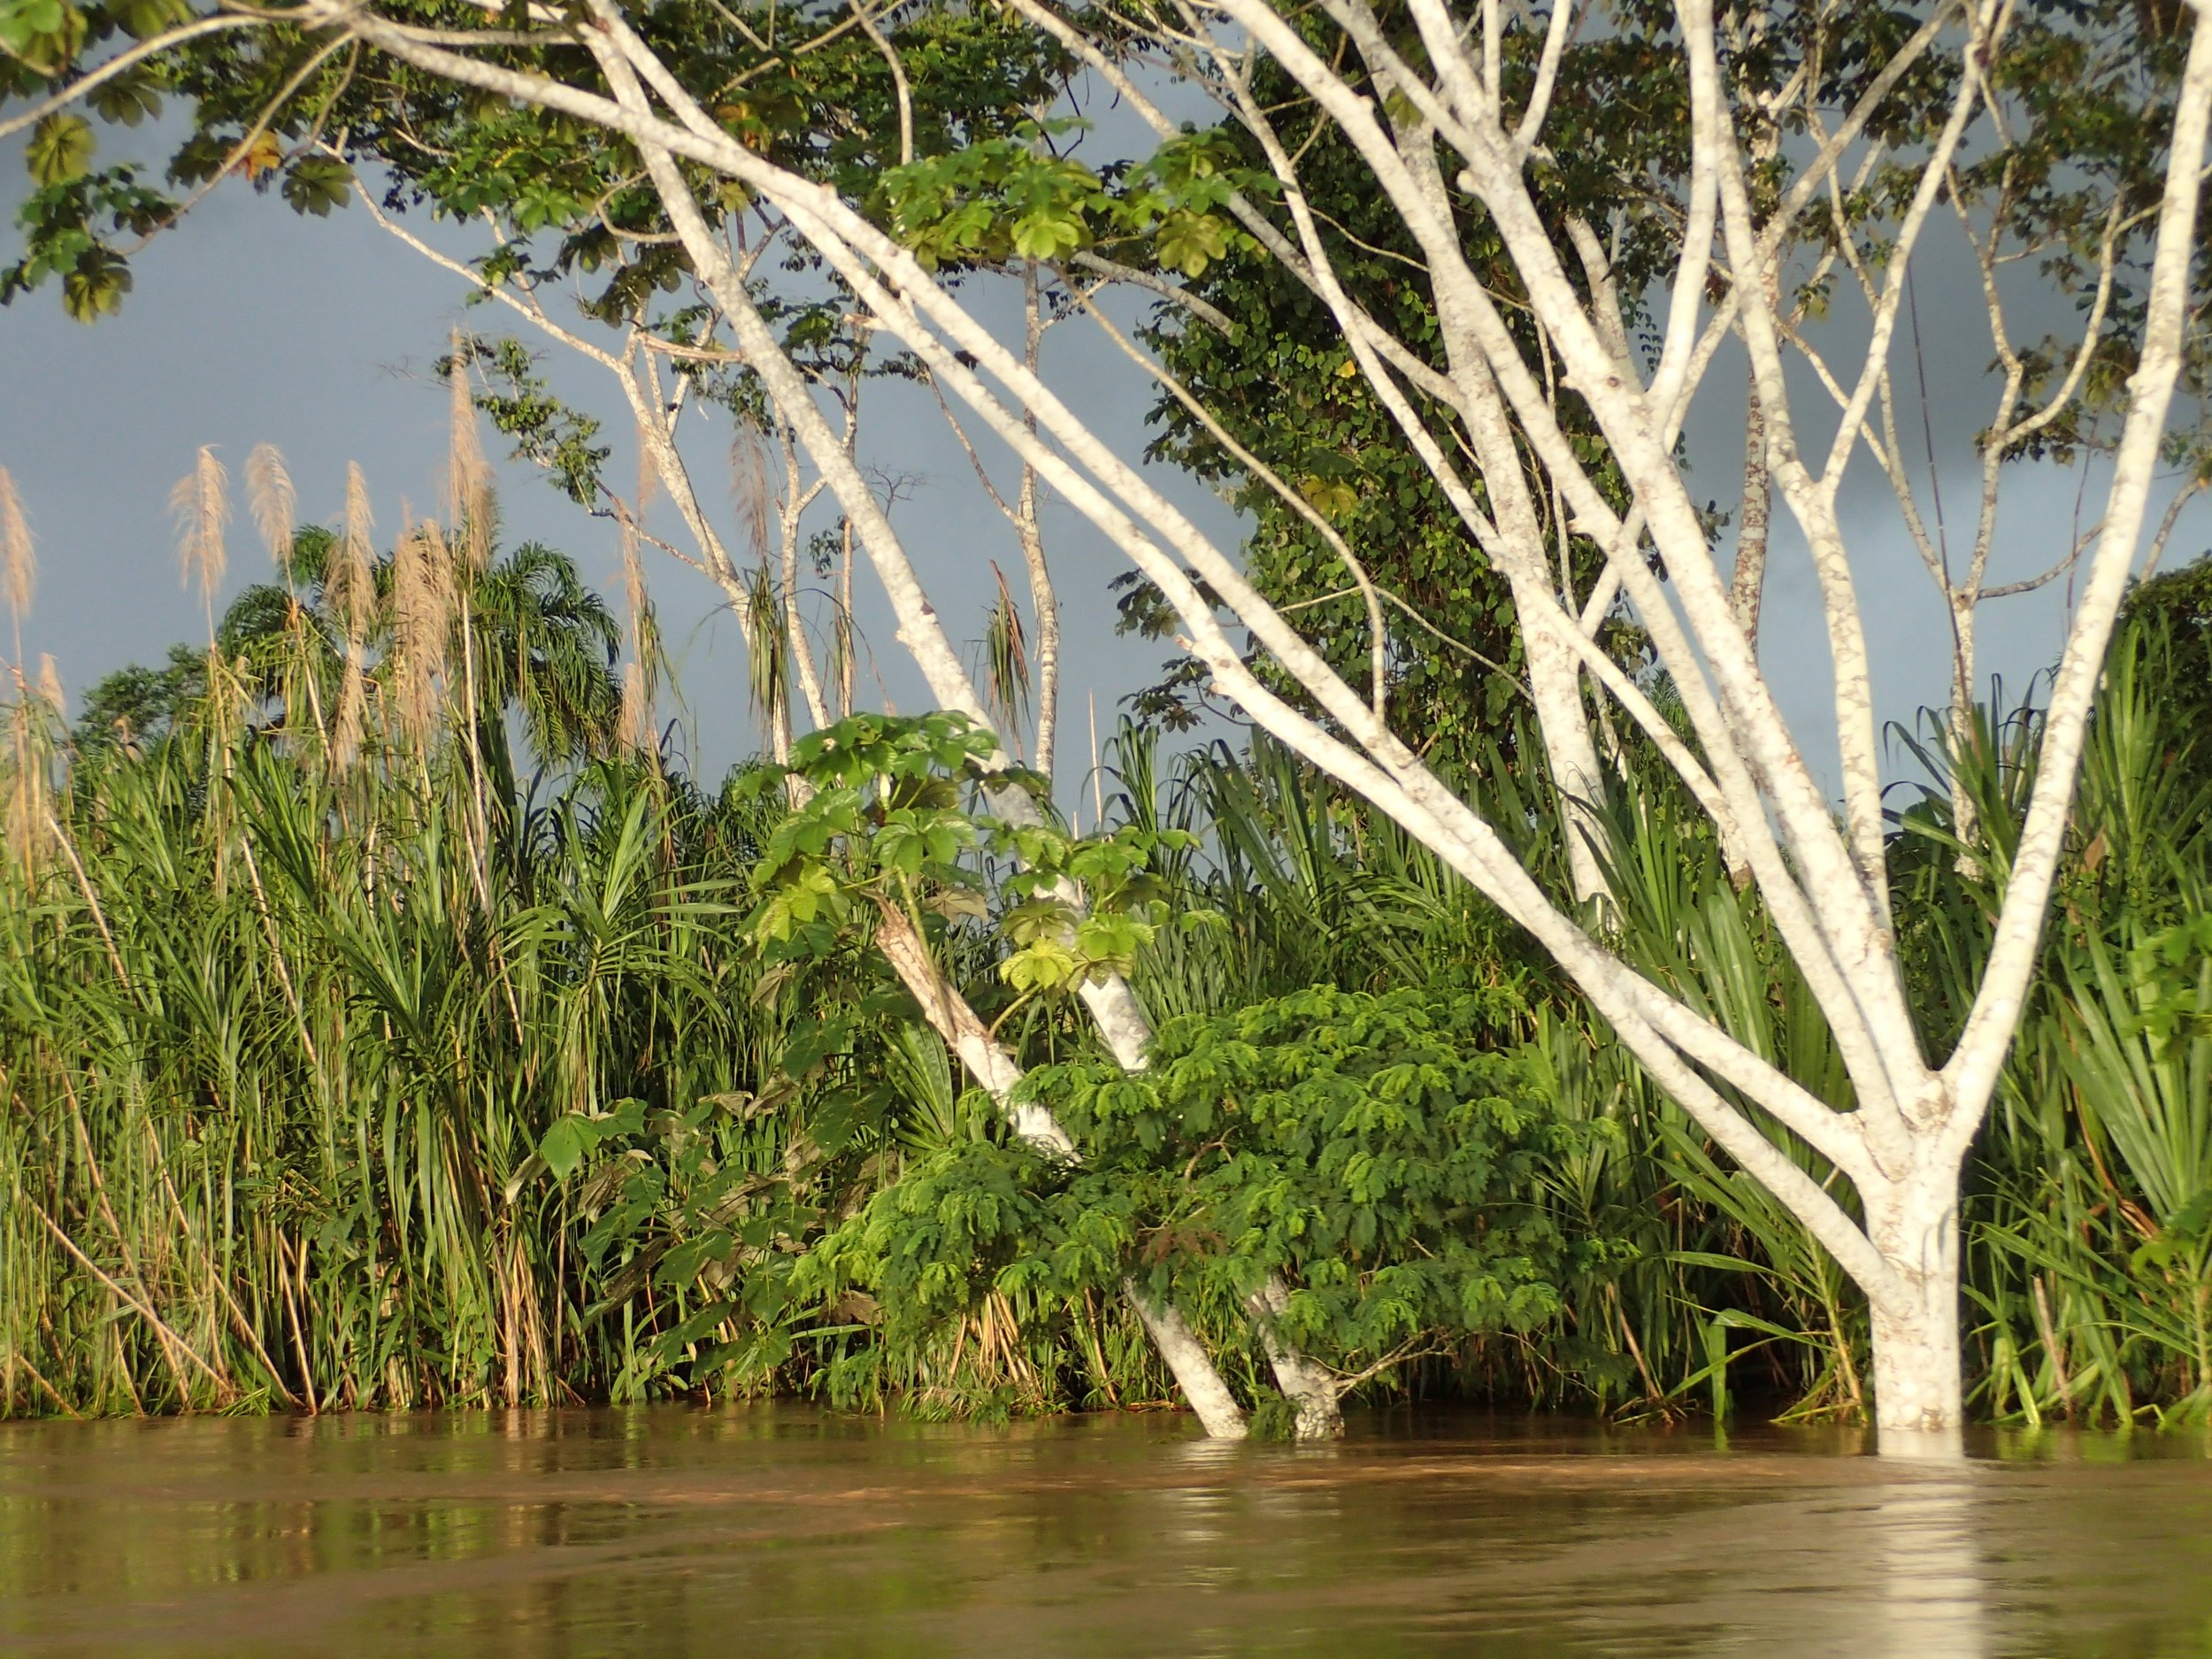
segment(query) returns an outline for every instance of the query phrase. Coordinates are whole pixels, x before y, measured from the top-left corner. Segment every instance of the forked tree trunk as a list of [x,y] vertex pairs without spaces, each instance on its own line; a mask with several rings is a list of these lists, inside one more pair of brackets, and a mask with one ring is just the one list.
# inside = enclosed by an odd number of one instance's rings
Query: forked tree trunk
[[[2200,173],[2212,118],[2212,23],[2196,26],[2176,104],[2154,257],[2100,540],[2049,701],[2038,772],[1981,984],[1952,1057],[1932,1073],[1906,1005],[1891,925],[1864,618],[1835,500],[1849,437],[1816,472],[1792,437],[1784,323],[1757,281],[1770,257],[1734,137],[1710,0],[1681,0],[1695,177],[1662,357],[1651,375],[1611,346],[1561,270],[1547,217],[1524,174],[1544,127],[1541,97],[1512,120],[1494,50],[1479,63],[1454,7],[1415,0],[1407,15],[1436,80],[1412,69],[1366,7],[1327,8],[1381,78],[1406,80],[1409,104],[1449,116],[1457,184],[1483,204],[1570,383],[1594,415],[1673,585],[1663,592],[1530,368],[1464,246],[1440,173],[1437,120],[1390,120],[1267,0],[1215,0],[1175,49],[1234,93],[1255,50],[1280,63],[1352,142],[1420,250],[1454,359],[1448,393],[1509,492],[1522,465],[1517,433],[1598,537],[1678,685],[1757,879],[1861,1089],[1860,1110],[1839,1115],[1551,905],[1502,839],[1248,583],[1245,573],[894,239],[826,188],[792,175],[724,132],[607,0],[594,0],[591,45],[618,99],[443,50],[361,8],[314,0],[307,11],[419,67],[622,132],[637,142],[680,234],[721,302],[780,403],[822,429],[808,440],[877,557],[909,645],[949,706],[976,707],[966,679],[873,496],[833,442],[691,196],[672,156],[716,169],[772,203],[933,374],[1162,588],[1188,631],[1185,647],[1260,726],[1379,805],[1544,943],[1662,1087],[1855,1275],[1872,1304],[1878,1416],[1886,1452],[1955,1439],[1960,1421],[1957,1175],[2016,1027],[2060,856],[2100,666],[2134,558],[2185,341]],[[1773,479],[1811,548],[1827,624],[1850,818],[1839,831],[1711,565],[1709,538],[1666,434],[1671,413],[1706,371],[1700,323],[1717,230],[1740,301],[1734,320],[1757,374]],[[1904,271],[1985,88],[1971,61],[1993,50],[2008,10],[1990,0],[1962,19],[1938,12],[1894,55],[1823,151],[1826,182],[1916,55],[1966,29],[1953,109],[1891,240],[1892,271]],[[1857,1184],[1865,1229],[1716,1087],[1719,1078],[1824,1155]],[[1867,413],[1897,319],[1901,287],[1886,278],[1874,303],[1876,341],[1840,430],[1851,434]],[[1326,713],[1326,726],[1263,683],[1217,613],[1222,605]],[[1145,95],[1051,5],[1009,0],[1141,106]],[[1348,338],[1366,342],[1374,325],[1332,282],[1325,296]],[[1816,170],[1784,199],[1784,231],[1824,181]],[[1555,65],[1578,14],[1558,7],[1544,48]],[[1371,349],[1362,369],[1379,395],[1395,383]],[[656,116],[635,74],[645,73],[678,119]],[[1319,231],[1302,220],[1301,246],[1326,270]],[[1502,0],[1486,0],[1486,39],[1503,28]],[[1268,113],[1246,101],[1239,114],[1264,134]]]

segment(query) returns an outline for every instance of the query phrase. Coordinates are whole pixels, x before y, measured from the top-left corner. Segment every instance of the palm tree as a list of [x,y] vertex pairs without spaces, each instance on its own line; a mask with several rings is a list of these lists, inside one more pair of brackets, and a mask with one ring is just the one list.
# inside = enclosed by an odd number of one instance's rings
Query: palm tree
[[572,559],[534,541],[522,544],[473,580],[467,591],[480,715],[495,718],[514,712],[532,749],[543,763],[572,762],[612,752],[619,734],[621,689],[614,667],[620,643],[620,626],[600,596],[582,582]]
[[[513,716],[532,753],[541,764],[571,765],[613,753],[619,741],[621,691],[615,668],[622,629],[604,601],[583,581],[572,558],[534,541],[497,557],[479,574],[457,569],[446,657],[448,704],[461,701],[472,685],[477,724],[503,746],[505,722]],[[222,614],[216,626],[212,656],[235,680],[264,735],[277,736],[298,716],[287,694],[300,669],[325,708],[334,707],[343,664],[344,634],[328,580],[336,536],[319,526],[296,532],[288,584],[259,583],[246,588]],[[179,643],[161,667],[131,664],[104,677],[87,695],[76,736],[83,749],[156,744],[186,724],[210,693],[210,652]],[[374,568],[377,621],[365,649],[380,668],[392,659],[396,557],[387,555]]]

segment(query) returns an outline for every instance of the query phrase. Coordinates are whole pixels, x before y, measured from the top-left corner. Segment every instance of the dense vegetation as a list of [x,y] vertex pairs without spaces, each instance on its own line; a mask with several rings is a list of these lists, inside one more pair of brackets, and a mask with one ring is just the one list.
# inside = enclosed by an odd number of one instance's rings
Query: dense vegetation
[[[289,543],[286,582],[251,590],[167,666],[106,681],[73,733],[19,673],[11,719],[0,966],[0,1412],[519,1403],[790,1391],[850,1406],[984,1414],[1157,1402],[1170,1386],[1115,1286],[1135,1274],[1175,1294],[1248,1397],[1266,1403],[1264,1355],[1237,1302],[1270,1270],[1294,1287],[1281,1326],[1373,1399],[1455,1395],[1654,1414],[1710,1407],[1855,1415],[1866,1406],[1864,1311],[1835,1264],[1654,1090],[1541,956],[1434,859],[1267,747],[1188,753],[1165,773],[1144,730],[1120,733],[1110,824],[1041,857],[1092,878],[1094,951],[1127,964],[1161,1031],[1146,1074],[1105,1064],[1033,929],[958,720],[859,718],[712,790],[667,768],[625,700],[618,626],[559,555],[425,526],[371,560],[357,526]],[[2142,589],[2108,672],[2044,973],[1970,1180],[1970,1363],[1984,1414],[2118,1421],[2203,1411],[2212,1394],[2212,760],[2193,709],[2208,678],[2204,565]],[[1604,821],[1624,947],[1814,1090],[1846,1101],[1843,1071],[1763,918],[1654,772]],[[1970,791],[2000,855],[2026,791],[2035,710],[1994,713],[1985,745],[1895,818],[1899,902],[1929,1042],[1947,1041],[2005,870],[1955,856],[1951,790]],[[895,903],[1078,1141],[1076,1162],[1014,1141],[871,946]],[[1542,787],[1520,788],[1506,741],[1473,788],[1558,862]]]

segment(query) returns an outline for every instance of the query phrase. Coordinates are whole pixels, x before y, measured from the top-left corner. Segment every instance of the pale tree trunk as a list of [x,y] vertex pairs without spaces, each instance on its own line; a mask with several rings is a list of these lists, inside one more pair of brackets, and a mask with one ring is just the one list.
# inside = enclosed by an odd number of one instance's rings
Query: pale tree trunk
[[[1710,0],[1682,0],[1679,27],[1693,125],[1685,239],[1649,385],[1575,293],[1525,171],[1540,142],[1550,80],[1541,65],[1526,110],[1445,0],[1413,0],[1390,30],[1355,0],[1325,9],[1381,91],[1360,90],[1267,0],[1217,0],[1171,43],[1263,142],[1273,134],[1243,83],[1256,52],[1282,65],[1334,124],[1410,234],[1434,293],[1450,373],[1393,341],[1325,273],[1325,252],[1295,189],[1284,192],[1317,284],[1368,381],[1497,565],[1517,557],[1417,419],[1399,419],[1400,376],[1461,415],[1489,486],[1509,496],[1525,450],[1559,491],[1646,624],[1703,754],[1663,750],[1696,794],[1724,806],[1775,927],[1831,1031],[1854,1087],[1855,1110],[1839,1112],[1666,987],[1639,973],[1534,884],[1493,825],[1432,774],[1404,740],[1248,582],[1240,568],[894,239],[831,191],[782,170],[725,134],[606,4],[595,48],[624,100],[443,50],[361,9],[329,10],[333,25],[418,66],[620,132],[637,142],[702,268],[718,256],[670,156],[726,174],[774,206],[930,373],[1156,584],[1181,618],[1185,648],[1263,730],[1370,800],[1473,884],[1552,954],[1650,1076],[1749,1177],[1768,1188],[1863,1288],[1874,1310],[1878,1418],[1896,1450],[1959,1425],[1956,1179],[2016,1030],[2056,872],[2101,665],[2135,557],[2182,351],[2212,77],[2212,25],[2197,24],[2176,108],[2137,356],[2096,551],[2049,697],[2038,772],[1981,983],[1955,1052],[1938,1068],[1923,1054],[1893,933],[1864,616],[1836,502],[1847,460],[1868,438],[1912,254],[1986,90],[1981,79],[2011,12],[1994,0],[1938,9],[1889,55],[1833,131],[1815,121],[1809,159],[1772,211],[1755,213],[1721,75]],[[1832,705],[1845,763],[1843,823],[1782,713],[1717,569],[1671,438],[1708,354],[1700,311],[1718,280],[1758,377],[1769,472],[1812,552],[1834,670]],[[1878,224],[1887,260],[1871,292],[1871,342],[1854,383],[1827,381],[1843,414],[1824,461],[1800,450],[1784,356],[1797,344],[1761,280],[1791,253],[1790,234],[1913,65],[1955,43],[1960,56],[1948,118],[1928,132],[1919,183]],[[1520,281],[1517,296],[1559,350],[1563,382],[1584,398],[1635,502],[1624,515],[1584,460],[1469,252],[1439,170],[1448,150],[1458,189],[1480,201]],[[950,650],[894,540],[877,562],[925,672]],[[1041,0],[1009,0],[1139,103],[1115,58]],[[1770,1139],[1769,1119],[1805,1141],[1859,1190],[1863,1224]],[[1312,698],[1321,718],[1292,705],[1251,670],[1254,646]],[[1543,63],[1555,67],[1577,10],[1557,6],[1546,31]],[[649,76],[675,119],[653,113],[629,73]],[[1487,40],[1502,28],[1503,0],[1482,0]],[[738,283],[731,316],[764,335]],[[1663,589],[1643,557],[1647,533],[1669,572]],[[956,665],[947,705],[975,710]],[[1626,707],[1633,703],[1586,656],[1585,665]],[[772,338],[744,341],[774,371]],[[1729,1102],[1717,1083],[1756,1103],[1760,1118]]]
[[[1571,883],[1576,898],[1586,902],[1605,899],[1609,891],[1594,843],[1600,832],[1593,813],[1604,796],[1606,784],[1581,687],[1581,660],[1551,627],[1524,627],[1522,640],[1530,692],[1554,787],[1563,799],[1561,814]],[[1549,595],[1522,595],[1520,590],[1530,577],[1516,576],[1516,611],[1526,618],[1543,613]]]
[[[1767,449],[1769,434],[1755,365],[1746,377],[1744,488],[1738,516],[1738,535],[1729,602],[1755,658],[1763,603],[1772,502],[1772,479]],[[1747,111],[1745,152],[1755,172],[1768,167],[1780,150],[1779,100],[1740,87],[1738,104]],[[1732,19],[1734,48],[1741,62],[1747,46],[1755,51],[1764,42],[1772,22],[1769,7],[1758,4],[1737,12]],[[1770,309],[1779,303],[1778,272],[1760,272],[1755,276],[1763,283]]]
[[[386,212],[374,194],[356,179],[353,193],[380,228],[425,259],[519,314],[547,336],[611,373],[631,411],[641,450],[640,501],[627,507],[606,492],[634,524],[641,519],[645,479],[656,478],[683,520],[697,557],[681,554],[664,541],[658,544],[714,582],[735,616],[757,667],[765,668],[776,659],[776,642],[763,631],[767,620],[758,614],[750,588],[700,501],[675,436],[674,421],[684,392],[668,399],[650,356],[651,337],[634,322],[623,352],[610,351],[554,320],[534,288],[517,294],[503,287],[482,288],[480,273],[421,240]],[[806,647],[796,601],[796,537],[798,523],[820,486],[801,489],[795,459],[786,442],[789,490],[777,505],[784,534],[783,562],[787,614],[786,629],[815,723],[827,723],[810,650]],[[733,480],[757,558],[766,559],[766,477],[755,446],[743,445],[744,468]],[[778,716],[779,699],[772,693],[762,710],[771,750],[780,762],[787,758],[791,733],[787,698]]]
[[1248,1431],[1244,1414],[1203,1346],[1174,1303],[1154,1303],[1132,1279],[1124,1281],[1124,1291],[1210,1439],[1234,1440],[1244,1438]]
[[1771,508],[1771,481],[1766,457],[1767,431],[1755,378],[1747,384],[1744,492],[1738,517],[1739,532],[1730,590],[1730,604],[1746,637],[1755,650],[1759,636]]
[[1870,1296],[1876,1415],[1886,1450],[1953,1450],[1964,1419],[1961,1347],[1959,1169],[1930,1167],[1896,1184],[1870,1180],[1861,1189],[1868,1233],[1889,1270],[1888,1282]]
[[[878,562],[902,622],[901,634],[948,706],[967,709],[979,721],[983,717],[976,698],[876,503],[854,464],[849,445],[838,442],[757,311],[726,254],[709,231],[668,150],[649,145],[641,147],[649,170],[703,278],[728,312],[744,350],[845,509],[849,525],[857,519],[866,548]],[[1228,1389],[1179,1313],[1134,1299],[1141,1316],[1210,1435],[1233,1438],[1244,1432],[1243,1418]],[[969,1010],[965,1024],[952,1017],[953,1005],[966,1006],[938,979],[933,1001],[916,986],[927,955],[905,964],[887,949],[885,954],[926,1008],[935,1007],[951,1028],[942,1033],[995,1098],[1004,1099],[1011,1063]],[[1017,1133],[1072,1150],[1072,1142],[1041,1108],[1021,1108],[1021,1116],[1041,1115],[1042,1122],[1017,1122]],[[634,111],[642,110],[642,96],[628,67],[614,53],[602,51],[600,60]],[[1119,995],[1113,998],[1118,1056],[1143,1013],[1118,979]],[[1026,795],[1013,788],[999,792],[1003,803],[1028,804]]]
[[785,482],[779,515],[780,588],[780,607],[786,645],[813,726],[819,731],[833,720],[800,603],[799,550],[803,516],[818,488],[803,487],[797,446],[787,425],[779,426],[778,435],[784,459]]
[[1279,1333],[1278,1322],[1288,1310],[1288,1289],[1278,1275],[1271,1275],[1248,1302],[1282,1394],[1294,1409],[1296,1437],[1301,1440],[1325,1440],[1340,1436],[1344,1431],[1336,1380],[1325,1369],[1312,1363]]
[[[1562,820],[1570,825],[1567,855],[1574,891],[1585,902],[1605,895],[1605,883],[1594,851],[1587,808],[1605,786],[1581,695],[1578,659],[1563,642],[1544,633],[1527,647],[1534,702],[1552,777],[1563,799]],[[1310,1361],[1276,1326],[1290,1294],[1279,1276],[1271,1275],[1248,1301],[1280,1390],[1294,1409],[1301,1437],[1329,1437],[1343,1432],[1338,1383],[1327,1369]],[[1039,533],[1036,465],[1025,458],[1019,497],[1011,511],[1028,572],[1040,628],[1039,766],[1048,767],[1058,695],[1059,618]],[[888,583],[902,641],[912,648],[941,700],[985,719],[973,692],[949,697],[943,680],[960,671],[910,570]],[[640,434],[709,557],[711,573],[735,599],[744,594],[682,474],[682,460],[647,404],[640,411]],[[1139,1068],[1151,1035],[1149,1024],[1123,981],[1086,986],[1084,995],[1110,1051],[1125,1068]],[[795,515],[787,510],[782,526],[786,613],[802,686],[818,725],[825,714],[810,654],[800,632],[795,605]],[[724,303],[742,335],[749,306],[735,290],[736,275],[693,209],[696,234],[678,225],[701,268],[702,278]],[[854,472],[849,437],[833,464],[826,464],[805,418],[792,421],[847,508],[847,573],[855,506],[841,472]],[[1041,325],[1032,265],[1026,297],[1024,361],[1033,374],[1038,370]],[[1179,1317],[1165,1325],[1147,1316],[1156,1340],[1204,1356]],[[1522,539],[1540,541],[1523,486],[1516,491]],[[1517,589],[1534,581],[1544,563],[1540,551],[1516,565]],[[534,320],[562,340],[600,357],[605,356],[555,326],[534,305]],[[776,348],[764,338],[746,343],[747,357],[759,365]],[[776,393],[779,408],[805,393],[795,382]],[[771,736],[779,755],[788,749],[788,727],[780,726]],[[795,472],[786,493],[787,503],[801,501]],[[1200,1382],[1198,1391],[1228,1401],[1227,1392]],[[1038,426],[1032,412],[1024,422],[1033,441]],[[1009,807],[1025,803],[1009,791]],[[672,173],[664,185],[681,185]],[[626,374],[626,392],[636,390]]]
[[1979,739],[1974,681],[1976,604],[1970,595],[1955,591],[1948,601],[1955,643],[1948,726],[1952,769],[1950,796],[1954,833],[1960,844],[1956,869],[1970,880],[1980,879],[1984,867],[1975,848],[1981,836],[1978,805],[1966,782],[1970,772],[1976,772]]
[[[1060,610],[1046,556],[1040,517],[1040,495],[1035,467],[1025,462],[1012,518],[1027,575],[1037,634],[1037,675],[1033,768],[1048,781],[1054,777],[1060,685],[1061,630]],[[1033,373],[1040,370],[1043,321],[1036,263],[1031,260],[1024,265],[1025,363]],[[1033,434],[1036,426],[1033,414],[1025,418],[1027,427]]]

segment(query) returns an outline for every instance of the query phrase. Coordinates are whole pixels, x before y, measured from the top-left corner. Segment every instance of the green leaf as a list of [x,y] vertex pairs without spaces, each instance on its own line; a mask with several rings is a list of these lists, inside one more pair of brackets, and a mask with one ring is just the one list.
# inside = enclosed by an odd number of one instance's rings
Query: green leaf
[[802,1079],[815,1070],[830,1055],[850,1051],[856,1033],[855,1020],[841,1016],[819,1020],[805,1017],[794,1023],[781,1057],[780,1067],[785,1076]]
[[350,198],[350,188],[354,176],[352,169],[344,162],[327,157],[305,157],[287,170],[281,188],[285,199],[297,212],[326,218],[333,210],[346,206]]
[[1001,964],[1002,976],[1018,992],[1053,991],[1066,986],[1081,977],[1084,965],[1066,946],[1056,939],[1041,938],[1008,956]]
[[64,9],[60,0],[0,0],[0,42],[19,51],[33,36],[53,34],[62,27]]
[[1160,263],[1194,279],[1202,275],[1210,265],[1225,256],[1230,245],[1229,227],[1221,220],[1210,216],[1180,212],[1170,216],[1161,227],[1156,248]]
[[1083,246],[1088,236],[1080,219],[1072,214],[1047,209],[1024,215],[1014,225],[1012,239],[1014,250],[1024,257],[1041,260],[1056,259]]
[[94,248],[80,257],[75,267],[64,275],[64,303],[65,313],[77,321],[88,324],[119,309],[123,297],[130,291],[133,278],[122,259],[104,249]]
[[70,113],[47,116],[36,124],[26,150],[26,162],[32,177],[43,188],[63,184],[84,175],[96,145],[90,125],[81,117]]
[[81,43],[85,27],[82,15],[59,0],[0,0],[0,44],[43,73],[55,73],[65,66]]
[[581,1160],[585,1148],[582,1126],[574,1117],[565,1117],[557,1120],[548,1128],[540,1142],[538,1153],[557,1180],[565,1179]]
[[160,96],[150,75],[134,72],[116,77],[96,88],[88,102],[104,120],[134,128],[148,118],[158,116],[162,107]]
[[1325,518],[1333,520],[1356,509],[1360,503],[1359,493],[1346,480],[1309,476],[1300,480],[1299,490],[1307,501]]
[[142,41],[186,20],[189,15],[189,9],[183,0],[110,0],[108,11],[134,39]]

